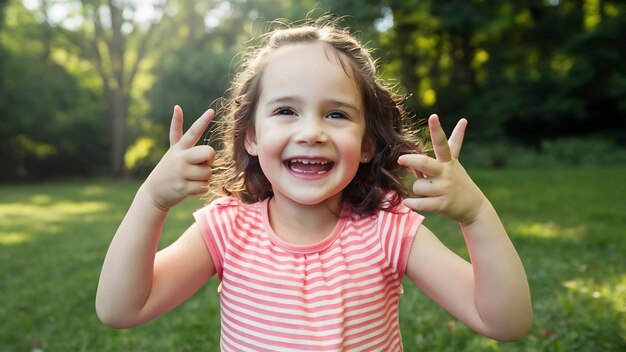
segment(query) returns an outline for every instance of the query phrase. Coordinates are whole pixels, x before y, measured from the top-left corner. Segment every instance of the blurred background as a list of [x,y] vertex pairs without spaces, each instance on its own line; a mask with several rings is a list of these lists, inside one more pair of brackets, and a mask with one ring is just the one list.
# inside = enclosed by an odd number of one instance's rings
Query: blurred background
[[461,155],[471,165],[496,167],[522,165],[584,165],[625,163],[626,125],[626,5],[621,1],[597,0],[456,1],[390,0],[333,1],[247,0],[224,1],[158,0],[81,0],[0,0],[0,182],[30,181],[71,176],[144,176],[160,158],[168,143],[167,129],[174,103],[183,106],[188,124],[222,96],[239,63],[238,53],[269,27],[267,22],[279,18],[294,20],[317,17],[327,12],[345,16],[343,22],[374,50],[384,77],[396,83],[399,90],[408,96],[406,103],[417,120],[438,112],[450,128],[459,117],[469,117],[468,146]]

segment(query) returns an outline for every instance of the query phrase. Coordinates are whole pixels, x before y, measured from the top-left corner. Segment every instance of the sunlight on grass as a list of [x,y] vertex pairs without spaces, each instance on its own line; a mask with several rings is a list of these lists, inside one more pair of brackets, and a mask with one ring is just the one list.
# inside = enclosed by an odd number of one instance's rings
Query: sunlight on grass
[[71,202],[64,201],[56,203],[54,206],[49,206],[49,210],[70,215],[81,215],[86,214],[103,212],[110,209],[110,205],[105,202],[90,201],[84,202]]
[[558,237],[573,238],[579,238],[585,231],[585,226],[581,225],[574,227],[565,227],[553,222],[537,222],[529,223],[526,222],[522,223],[513,224],[508,228],[514,233],[521,236],[547,238],[554,238]]
[[42,204],[47,204],[51,202],[52,202],[52,198],[48,195],[40,194],[39,195],[35,195],[30,198],[30,199],[32,203],[41,205]]
[[[4,227],[2,232],[0,232],[0,244],[7,245],[14,245],[28,242],[32,237],[43,234],[52,234],[61,232],[65,226],[66,221],[86,221],[89,216],[97,215],[105,212],[111,209],[111,204],[106,202],[96,201],[56,201],[50,197],[45,195],[36,195],[31,197],[29,203],[24,203],[20,202],[0,204],[0,219]],[[31,231],[26,232],[16,231],[22,228],[29,228]]]
[[0,217],[13,216],[19,217],[34,218],[50,220],[60,219],[66,216],[82,215],[103,212],[110,209],[110,205],[105,202],[90,201],[82,202],[58,201],[53,204],[41,204],[41,197],[39,203],[34,201],[31,203],[8,203],[0,204]]
[[22,233],[10,232],[12,233],[0,233],[0,245],[16,245],[24,243],[28,241],[28,236]]
[[626,275],[623,275],[615,279],[614,282],[602,283],[597,282],[597,280],[584,280],[580,278],[566,281],[561,284],[570,292],[577,294],[587,298],[596,299],[602,299],[610,304],[615,311],[621,314],[626,314]]
[[82,193],[83,195],[88,196],[96,196],[105,194],[105,188],[101,186],[91,185],[83,188]]

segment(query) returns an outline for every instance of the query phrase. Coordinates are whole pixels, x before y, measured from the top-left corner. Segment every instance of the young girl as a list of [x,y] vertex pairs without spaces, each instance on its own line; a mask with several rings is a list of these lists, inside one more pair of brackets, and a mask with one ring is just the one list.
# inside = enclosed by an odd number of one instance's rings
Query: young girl
[[[395,351],[403,349],[397,318],[404,274],[439,305],[480,334],[502,341],[520,340],[529,330],[532,315],[528,285],[522,264],[493,207],[458,162],[467,120],[460,120],[448,141],[435,114],[428,121],[435,157],[426,156],[420,143],[411,134],[399,99],[380,81],[373,57],[347,32],[331,25],[297,27],[274,30],[248,57],[235,81],[222,123],[224,149],[218,154],[208,145],[195,146],[215,114],[209,109],[183,134],[181,108],[175,106],[170,131],[170,148],[139,189],[111,244],[103,265],[96,300],[97,315],[108,326],[123,328],[140,325],[178,306],[216,274],[220,280],[221,350],[363,350]],[[223,195],[195,213],[195,222],[172,245],[156,253],[157,246],[167,211],[188,196],[204,193],[210,181],[209,191]],[[421,211],[440,212],[460,225],[471,257],[471,264],[450,251],[422,223]],[[411,187],[416,197],[409,198],[402,177],[407,170],[418,177]]]

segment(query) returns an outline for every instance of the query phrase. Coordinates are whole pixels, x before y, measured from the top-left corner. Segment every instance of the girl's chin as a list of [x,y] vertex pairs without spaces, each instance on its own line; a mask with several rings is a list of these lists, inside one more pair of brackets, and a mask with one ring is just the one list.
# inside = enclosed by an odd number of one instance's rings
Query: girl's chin
[[300,189],[296,192],[290,192],[282,193],[282,196],[280,197],[291,202],[296,203],[301,206],[314,207],[322,205],[326,206],[338,203],[339,199],[341,199],[341,192],[327,192],[329,193],[322,192],[318,189],[312,189],[307,191],[303,189]]

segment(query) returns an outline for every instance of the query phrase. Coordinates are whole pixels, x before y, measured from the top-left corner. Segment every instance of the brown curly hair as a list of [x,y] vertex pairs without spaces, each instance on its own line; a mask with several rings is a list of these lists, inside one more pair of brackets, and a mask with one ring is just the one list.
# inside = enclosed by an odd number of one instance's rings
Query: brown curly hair
[[261,38],[261,43],[244,55],[241,68],[232,83],[217,130],[223,146],[218,152],[214,167],[214,174],[209,187],[209,194],[213,196],[235,196],[247,204],[273,197],[272,187],[261,169],[258,158],[247,153],[244,144],[246,131],[254,128],[254,115],[262,87],[263,71],[272,52],[287,45],[310,42],[323,42],[335,49],[343,67],[357,82],[363,98],[366,128],[365,137],[374,143],[375,151],[370,163],[361,163],[354,178],[344,191],[342,197],[354,213],[362,215],[370,214],[382,209],[389,209],[397,206],[408,193],[405,185],[406,169],[397,164],[398,156],[409,153],[422,153],[424,149],[422,141],[411,132],[410,120],[402,103],[403,97],[397,93],[380,78],[377,66],[369,51],[345,28],[339,28],[334,21],[320,21],[296,26],[287,24],[269,32]]

